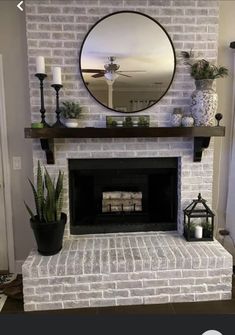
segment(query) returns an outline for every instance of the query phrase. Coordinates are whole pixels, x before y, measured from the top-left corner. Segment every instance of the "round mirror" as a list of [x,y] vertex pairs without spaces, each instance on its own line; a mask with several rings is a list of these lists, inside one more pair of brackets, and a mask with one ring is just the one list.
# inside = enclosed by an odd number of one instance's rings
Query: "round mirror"
[[84,83],[91,94],[98,102],[115,111],[128,113],[141,111],[151,106],[160,100],[165,94],[169,88],[173,79],[175,71],[175,51],[170,37],[161,25],[150,17],[144,14],[136,12],[125,11],[114,13],[103,18],[94,25],[85,37],[81,50],[80,57],[80,67],[81,73]]

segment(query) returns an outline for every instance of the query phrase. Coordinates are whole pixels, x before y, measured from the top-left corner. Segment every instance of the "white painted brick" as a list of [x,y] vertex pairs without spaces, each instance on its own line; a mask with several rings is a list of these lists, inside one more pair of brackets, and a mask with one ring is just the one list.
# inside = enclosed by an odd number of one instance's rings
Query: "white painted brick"
[[154,296],[144,297],[144,304],[154,304],[169,303],[170,301],[170,296],[168,295],[162,295],[162,294],[159,296]]
[[117,282],[116,285],[117,289],[133,288],[142,288],[143,286],[143,282],[139,280],[135,281],[129,281]]
[[114,299],[105,299],[101,300],[95,299],[91,299],[90,302],[90,307],[100,307],[111,306],[115,306],[116,304],[116,300]]
[[32,303],[28,303],[24,302],[24,309],[27,313],[27,311],[31,312],[29,311],[33,311],[37,310],[37,308],[36,304]]
[[[128,273],[110,273],[113,267],[109,267],[109,273],[99,274],[64,276],[59,276],[48,278],[24,279],[24,299],[26,304],[32,304],[30,308],[42,309],[41,304],[44,300],[57,303],[59,301],[67,302],[62,306],[83,306],[83,300],[88,307],[88,300],[95,306],[118,304],[118,297],[121,296],[126,299],[125,304],[131,303],[131,297],[144,298],[143,303],[158,301],[161,303],[168,300],[175,301],[191,301],[192,295],[201,294],[216,293],[217,299],[227,298],[231,288],[231,268],[207,269],[188,269],[176,268],[155,271],[133,272],[136,266],[131,266]],[[38,255],[36,251],[31,252],[23,267],[28,269],[28,273],[34,273],[33,268],[58,263],[58,266],[68,268],[62,272],[68,273],[68,269],[72,268],[73,261],[79,263],[81,268],[81,262],[86,262],[82,254],[90,252],[94,259],[90,258],[90,263],[94,263],[95,252],[91,253],[92,249],[102,254],[101,249],[114,251],[117,247],[129,252],[121,260],[133,265],[143,257],[147,263],[151,263],[153,256],[157,257],[157,263],[162,264],[161,259],[174,256],[186,260],[189,256],[196,259],[205,257],[207,253],[215,258],[224,260],[232,258],[217,241],[208,243],[190,243],[176,233],[130,233],[83,236],[79,238],[65,240],[63,251],[55,256],[48,258]],[[180,267],[184,264],[191,266],[189,262],[176,263]],[[146,253],[136,253],[138,248]],[[130,252],[130,246],[134,245],[133,252]],[[200,266],[204,267],[203,262],[199,262]],[[231,262],[226,263],[232,268]],[[78,259],[74,256],[80,253]],[[162,300],[157,298],[160,294]],[[209,295],[211,299],[216,296]],[[75,268],[80,268],[74,263]],[[45,273],[39,269],[39,273]],[[32,305],[36,301],[37,305]],[[108,261],[103,259],[104,263]],[[92,271],[96,271],[94,267]]]
[[[33,120],[38,121],[40,105],[39,87],[34,75],[35,71],[35,55],[45,55],[49,79],[45,83],[45,100],[47,121],[55,122],[54,101],[49,83],[51,79],[51,65],[61,65],[65,87],[61,92],[61,98],[77,99],[87,107],[80,121],[81,126],[105,126],[105,115],[113,115],[113,113],[99,105],[90,97],[83,84],[79,73],[77,56],[86,33],[97,20],[107,14],[121,9],[136,10],[147,14],[158,20],[169,33],[178,52],[192,48],[203,58],[209,57],[215,60],[217,55],[218,13],[218,1],[150,0],[110,0],[80,0],[78,5],[71,0],[46,0],[34,2],[26,1],[26,22],[28,49],[31,114]],[[167,253],[168,260],[157,257],[156,251],[146,249],[146,240],[141,247],[140,239],[125,248],[124,261],[121,254],[117,251],[116,261],[107,267],[107,254],[103,253],[100,265],[97,261],[99,257],[98,253],[90,254],[86,263],[78,262],[71,256],[71,262],[67,265],[64,259],[60,259],[58,265],[56,256],[47,264],[37,266],[30,263],[35,256],[31,255],[30,262],[25,265],[23,281],[26,295],[30,296],[35,288],[42,292],[44,286],[48,288],[52,285],[59,290],[63,285],[63,293],[68,294],[82,290],[94,292],[121,287],[124,282],[143,283],[144,288],[166,286],[161,281],[178,288],[178,280],[182,280],[181,286],[190,284],[203,285],[203,280],[208,285],[222,284],[224,288],[231,283],[232,263],[227,254],[221,257],[213,253],[209,246],[204,252],[210,257],[203,257],[203,250],[190,249],[191,259],[185,250],[179,248],[174,259]],[[143,139],[77,139],[70,140],[56,139],[56,166],[47,166],[50,173],[63,169],[68,176],[67,158],[158,157],[179,157],[179,182],[181,182],[178,221],[178,231],[182,232],[182,210],[201,190],[210,205],[212,198],[213,140],[209,149],[204,151],[202,163],[193,163],[192,140],[188,139],[171,138]],[[188,110],[193,85],[193,81],[185,67],[177,62],[176,75],[172,86],[165,97],[149,109],[152,124],[163,126],[170,126],[170,117],[174,107],[179,106]],[[143,303],[160,303],[170,298],[167,294],[163,297],[154,296],[126,298],[110,299],[82,298],[78,301],[65,301],[58,304],[26,304],[25,309],[32,310],[97,306]],[[37,158],[45,162],[44,154],[40,148],[39,141],[35,139],[33,150],[34,173],[36,173]],[[185,301],[192,299],[191,295],[176,295],[174,300]],[[139,252],[133,256],[128,249],[139,247]],[[222,299],[230,294],[218,292],[215,297]],[[69,237],[69,223],[65,231],[65,237]],[[68,212],[69,204],[66,200],[64,210]],[[105,244],[97,244],[96,250],[103,248]],[[67,179],[65,194],[68,195],[68,181]],[[82,246],[78,259],[81,260]],[[79,247],[74,243],[74,250]],[[82,274],[84,269],[88,275]],[[110,249],[107,244],[105,250]],[[198,294],[197,299],[202,299]],[[196,177],[202,176],[201,180]]]
[[116,305],[120,306],[123,305],[142,305],[143,303],[143,298],[141,297],[131,297],[127,298],[117,298],[116,301]]
[[[84,291],[89,291],[90,287],[88,284],[73,284],[71,285],[64,285],[63,287],[63,291],[68,293],[71,292],[75,292],[73,293],[77,292]],[[93,288],[92,286],[91,289]],[[94,283],[93,285],[95,285]]]
[[223,300],[228,300],[232,299],[232,292],[230,291],[228,292],[224,292],[220,294],[220,299]]
[[195,301],[205,301],[216,300],[220,300],[221,296],[220,293],[196,293],[195,296]]
[[77,308],[82,308],[89,307],[90,305],[89,300],[80,300],[78,301],[63,301],[63,307],[64,309]]
[[195,295],[193,294],[178,294],[170,296],[170,302],[174,303],[183,302],[194,302],[195,300]]
[[182,271],[180,270],[175,270],[169,271],[169,270],[167,271],[158,271],[156,275],[158,276],[156,277],[160,279],[164,278],[168,279],[173,278],[181,278],[182,276]]
[[130,289],[130,295],[133,296],[151,296],[155,294],[153,293],[155,293],[153,288],[141,288],[137,289],[137,288],[135,289]]
[[37,303],[35,309],[36,310],[54,310],[63,309],[63,306],[62,302],[54,302],[50,303]]
[[63,291],[63,286],[61,285],[49,285],[51,286],[36,287],[35,289],[35,293],[41,295],[41,294],[50,293],[58,293]]
[[128,297],[129,295],[129,291],[126,289],[114,290],[110,289],[103,292],[103,298],[113,298]]
[[36,294],[32,295],[28,295],[24,294],[24,302],[27,303],[36,303],[41,302],[39,303],[49,302],[50,298],[50,296],[47,292],[47,294],[43,294],[37,295]]

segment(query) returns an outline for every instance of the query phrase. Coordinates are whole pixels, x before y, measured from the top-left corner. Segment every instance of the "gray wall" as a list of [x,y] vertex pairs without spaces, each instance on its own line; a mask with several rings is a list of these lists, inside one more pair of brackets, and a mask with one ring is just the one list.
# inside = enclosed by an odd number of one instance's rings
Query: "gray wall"
[[[225,138],[216,139],[215,143],[214,168],[214,209],[216,209],[218,226],[223,228],[226,223],[226,209],[228,185],[229,161],[229,152],[231,141],[231,134],[233,126],[232,122],[234,113],[232,107],[234,72],[233,58],[234,56],[234,50],[229,47],[231,41],[235,41],[235,22],[234,18],[235,8],[235,1],[220,1],[219,32],[219,38],[218,43],[219,47],[218,52],[218,64],[225,66],[229,69],[229,76],[223,79],[219,79],[217,82],[217,89],[219,101],[218,110],[222,113],[224,117],[221,123],[226,126],[226,134]],[[225,247],[233,254],[235,260],[235,253],[234,244],[229,237],[224,240]]]
[[[4,82],[5,88],[6,110],[9,151],[9,155],[11,170],[11,185],[12,193],[13,221],[15,248],[15,259],[20,260],[25,258],[34,244],[33,236],[29,223],[29,218],[24,207],[23,200],[31,202],[31,194],[27,180],[28,175],[32,179],[32,147],[31,140],[24,140],[24,127],[30,125],[29,88],[28,84],[27,59],[27,52],[25,26],[25,17],[24,12],[20,12],[16,6],[19,1],[0,1],[0,53],[3,57]],[[21,156],[22,160],[22,170],[12,170],[12,156]]]

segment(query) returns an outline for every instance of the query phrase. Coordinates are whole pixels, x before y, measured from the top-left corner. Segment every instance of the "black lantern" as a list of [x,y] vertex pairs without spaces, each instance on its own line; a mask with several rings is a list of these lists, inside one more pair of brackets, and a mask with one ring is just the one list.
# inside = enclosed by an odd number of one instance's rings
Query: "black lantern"
[[202,198],[199,192],[198,199],[194,199],[192,203],[184,209],[184,234],[185,238],[189,241],[202,241],[200,240],[208,241],[213,241],[214,223],[214,217],[215,215],[211,209],[207,206],[206,201]]

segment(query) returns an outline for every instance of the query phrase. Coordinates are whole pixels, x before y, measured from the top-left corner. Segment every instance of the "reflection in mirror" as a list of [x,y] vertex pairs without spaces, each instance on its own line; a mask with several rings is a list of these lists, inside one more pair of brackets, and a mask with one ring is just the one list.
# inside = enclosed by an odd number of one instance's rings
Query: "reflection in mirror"
[[87,35],[83,43],[80,55],[80,67],[83,80],[87,88],[96,100],[105,106],[116,111],[123,112],[138,112],[151,106],[161,99],[170,87],[175,71],[175,52],[171,41],[168,35],[161,25],[147,15],[136,12],[118,12],[107,16],[98,22],[90,31]]

